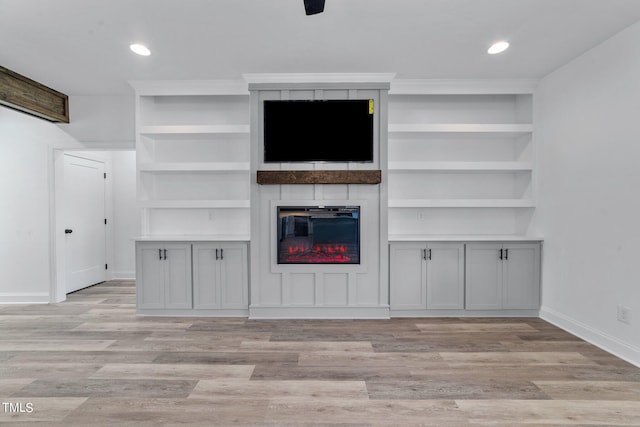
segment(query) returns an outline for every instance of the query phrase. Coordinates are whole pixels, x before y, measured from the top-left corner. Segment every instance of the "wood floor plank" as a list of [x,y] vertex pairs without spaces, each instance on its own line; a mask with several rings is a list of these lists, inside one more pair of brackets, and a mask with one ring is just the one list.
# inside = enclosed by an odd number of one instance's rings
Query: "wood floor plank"
[[27,363],[16,363],[14,360],[0,365],[0,378],[27,378],[50,379],[85,378],[93,374],[101,368],[102,364],[91,364],[62,362],[54,363],[47,362]]
[[386,367],[368,366],[298,366],[297,364],[277,363],[268,363],[263,364],[257,364],[252,375],[252,380],[276,381],[281,380],[327,380],[346,381],[365,380],[388,379],[406,380],[408,381],[417,379],[417,377],[411,374],[409,367],[399,366]]
[[240,346],[240,350],[247,351],[282,351],[286,352],[295,351],[330,351],[353,352],[358,352],[373,351],[371,343],[358,341],[350,342],[339,341],[335,342],[328,341],[300,342],[247,341],[243,341]]
[[417,323],[416,326],[421,332],[443,333],[447,334],[452,333],[469,333],[486,332],[501,333],[505,332],[509,333],[518,332],[534,332],[537,330],[525,322],[512,323],[453,323],[449,324],[435,323]]
[[38,379],[14,394],[15,397],[113,397],[146,398],[162,397],[169,398],[187,398],[198,381],[192,380],[168,380],[146,379],[135,380],[127,379],[95,379],[55,380],[42,380]]
[[182,340],[183,339],[158,341],[154,340],[118,340],[107,348],[107,350],[120,352],[124,351],[161,352],[170,352],[176,350],[183,352],[232,351],[237,351],[243,341],[242,338],[230,338],[225,340],[211,341],[204,341]]
[[400,352],[388,353],[358,352],[353,351],[303,351],[299,353],[298,366],[347,366],[392,367],[396,366],[409,367],[424,367],[428,366],[433,369],[446,367],[446,365],[438,353],[398,353]]
[[0,342],[2,351],[45,351],[49,350],[58,351],[96,351],[103,350],[116,342],[115,340],[78,340],[71,339],[67,340],[9,340]]
[[296,352],[255,352],[239,351],[221,352],[217,351],[211,352],[191,352],[173,351],[161,353],[154,359],[154,363],[200,364],[238,364],[243,365],[270,364],[274,363],[296,365],[300,355]]
[[[11,395],[15,392],[21,389],[35,380],[34,378],[17,377],[13,378],[7,377],[0,375],[0,398],[3,403],[8,401],[7,397]],[[4,412],[3,409],[5,408],[0,408],[0,412]]]
[[394,399],[411,400],[452,399],[548,399],[549,397],[532,382],[524,380],[515,380],[502,377],[489,379],[464,378],[441,380],[425,380],[413,381],[379,380],[367,381],[367,388],[372,399]]
[[500,353],[496,352],[489,353],[483,352],[472,353],[468,352],[453,353],[447,352],[441,352],[440,354],[444,361],[450,364],[472,364],[479,365],[526,364],[530,366],[561,365],[596,365],[595,363],[579,353],[573,352],[504,352]]
[[125,332],[136,331],[185,331],[191,324],[167,322],[86,322],[72,329],[75,331],[121,331]]
[[455,380],[476,379],[496,379],[509,378],[514,380],[537,381],[544,381],[561,380],[572,381],[582,376],[596,380],[602,376],[609,378],[626,378],[622,372],[609,370],[607,374],[603,374],[602,371],[592,369],[591,365],[584,365],[580,367],[575,367],[564,365],[548,366],[531,366],[527,364],[511,365],[502,364],[490,365],[475,365],[471,364],[453,365],[447,364],[444,368],[438,369],[428,366],[409,369],[409,373],[415,378],[426,380]]
[[90,376],[91,378],[116,379],[124,378],[129,379],[193,379],[197,380],[234,378],[247,380],[251,377],[254,367],[251,365],[219,365],[190,364],[186,365],[178,364],[162,364],[154,363],[150,364],[136,363],[132,364],[118,363],[110,363],[103,366]]
[[60,351],[50,350],[48,351],[40,351],[16,352],[10,353],[14,356],[9,360],[13,363],[61,363],[70,362],[80,364],[98,364],[102,365],[106,363],[148,363],[154,361],[157,357],[159,353],[149,352],[125,352],[103,351]]
[[436,338],[431,340],[423,338],[417,339],[398,339],[391,341],[376,342],[372,343],[374,351],[386,353],[391,352],[413,353],[414,352],[469,352],[476,353],[480,352],[484,353],[505,352],[509,350],[501,342],[491,341],[478,342],[467,339],[461,340],[454,340],[448,339],[445,341],[438,341]]
[[423,425],[446,426],[462,426],[467,425],[464,415],[458,410],[454,401],[444,400],[428,400],[424,401],[408,400],[393,400],[331,399],[308,400],[304,399],[271,399],[265,415],[265,422],[286,423],[296,424],[308,420],[314,420],[319,423],[351,423],[357,425],[381,425],[385,426],[394,425],[400,426]]
[[611,400],[634,401],[640,401],[640,382],[620,381],[534,381],[534,384],[552,398],[558,400],[591,400],[606,401]]
[[231,398],[238,399],[269,399],[276,395],[280,400],[285,398],[314,400],[319,399],[370,399],[365,381],[340,381],[318,380],[272,381],[210,380],[201,380],[190,395],[190,398],[215,400]]

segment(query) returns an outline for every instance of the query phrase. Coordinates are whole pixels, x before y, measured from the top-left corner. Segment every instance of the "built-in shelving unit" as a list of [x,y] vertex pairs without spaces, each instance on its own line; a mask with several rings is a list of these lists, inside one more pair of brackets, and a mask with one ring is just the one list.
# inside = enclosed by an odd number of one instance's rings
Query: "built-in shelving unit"
[[533,121],[532,96],[535,85],[532,81],[465,82],[431,81],[400,81],[392,85],[389,97],[389,158],[388,169],[389,191],[389,240],[410,240],[417,235],[427,239],[431,236],[485,238],[491,236],[506,238],[527,238],[535,202],[535,161],[533,141]]
[[137,98],[136,126],[138,198],[142,213],[142,235],[148,237],[161,236],[165,238],[205,234],[212,241],[224,236],[224,240],[248,240],[250,224],[250,157],[249,94],[246,85],[235,81],[229,82],[133,82]]

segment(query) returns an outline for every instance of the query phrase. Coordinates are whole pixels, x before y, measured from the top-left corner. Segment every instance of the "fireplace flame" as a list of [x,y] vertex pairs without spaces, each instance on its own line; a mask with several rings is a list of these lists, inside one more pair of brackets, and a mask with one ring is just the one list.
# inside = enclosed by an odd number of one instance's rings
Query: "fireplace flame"
[[349,249],[343,244],[316,244],[312,246],[308,245],[292,245],[287,248],[285,254],[285,262],[290,263],[347,263],[351,261],[351,256],[347,255]]

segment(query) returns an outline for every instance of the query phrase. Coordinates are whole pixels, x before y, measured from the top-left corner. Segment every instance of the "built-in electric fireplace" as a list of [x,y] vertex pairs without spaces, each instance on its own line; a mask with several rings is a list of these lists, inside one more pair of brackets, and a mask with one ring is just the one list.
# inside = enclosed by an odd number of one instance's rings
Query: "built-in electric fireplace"
[[360,264],[360,206],[326,206],[322,207],[304,206],[282,206],[277,208],[277,236],[278,264]]

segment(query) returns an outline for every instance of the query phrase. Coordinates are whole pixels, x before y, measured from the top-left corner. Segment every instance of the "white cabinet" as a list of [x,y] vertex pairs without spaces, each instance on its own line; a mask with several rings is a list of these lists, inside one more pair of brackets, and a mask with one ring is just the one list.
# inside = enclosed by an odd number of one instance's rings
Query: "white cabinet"
[[464,245],[460,243],[392,243],[390,247],[390,304],[392,310],[431,310],[462,309],[464,305]]
[[159,241],[137,241],[136,246],[136,271],[137,313],[147,315],[193,315],[216,316],[246,316],[248,312],[248,294],[249,290],[248,271],[248,246],[246,242],[222,242],[200,241],[181,242]]
[[473,310],[532,309],[539,309],[540,299],[540,245],[536,243],[471,243],[466,245],[466,309]]
[[137,243],[136,256],[137,261],[136,270],[137,279],[136,281],[137,303],[138,309],[192,309],[191,262],[191,245],[182,243],[175,243],[156,242],[152,243]]
[[464,245],[456,243],[429,243],[426,250],[427,266],[427,309],[462,309],[464,306]]
[[247,245],[242,243],[198,243],[193,245],[193,259],[194,309],[248,309],[248,280]]
[[418,243],[394,243],[390,245],[390,308],[393,310],[415,310],[426,309],[426,263],[423,257],[423,251],[426,250],[426,244]]

